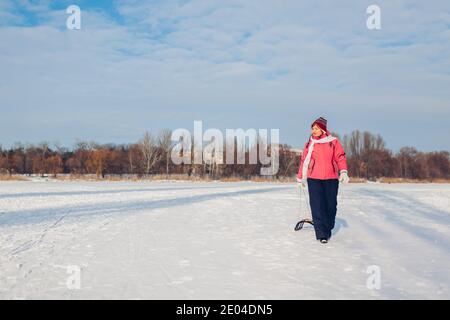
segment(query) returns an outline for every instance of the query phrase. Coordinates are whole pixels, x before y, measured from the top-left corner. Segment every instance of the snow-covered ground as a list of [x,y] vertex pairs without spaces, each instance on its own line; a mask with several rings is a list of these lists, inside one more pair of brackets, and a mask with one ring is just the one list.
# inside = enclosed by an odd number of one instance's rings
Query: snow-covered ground
[[[294,184],[256,183],[122,182],[62,182],[37,180],[29,182],[0,182],[0,299],[56,298],[69,299],[91,298],[160,299],[298,299],[329,298],[333,299],[426,298],[450,299],[450,184],[351,184],[340,187],[337,224],[330,243],[324,245],[316,242],[311,226],[296,233],[293,228],[302,215],[298,190]],[[376,279],[380,279],[380,289],[376,288]]]

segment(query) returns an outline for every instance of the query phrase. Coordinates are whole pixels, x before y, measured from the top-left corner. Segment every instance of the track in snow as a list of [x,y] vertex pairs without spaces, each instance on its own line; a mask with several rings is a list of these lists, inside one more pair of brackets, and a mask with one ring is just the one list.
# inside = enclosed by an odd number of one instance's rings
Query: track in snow
[[[425,298],[449,299],[450,265],[450,184],[351,184],[340,187],[337,223],[331,242],[324,246],[315,240],[313,229],[307,225],[302,231],[294,232],[293,228],[301,216],[298,190],[293,184],[259,183],[117,182],[4,182],[0,183],[0,299],[44,298],[78,299],[84,298],[167,299],[301,299],[324,298],[334,299]],[[373,265],[378,266],[381,272],[381,289],[369,289],[366,284],[369,274],[365,272]],[[66,283],[73,275],[68,266],[74,266],[80,269],[80,289],[70,289]]]

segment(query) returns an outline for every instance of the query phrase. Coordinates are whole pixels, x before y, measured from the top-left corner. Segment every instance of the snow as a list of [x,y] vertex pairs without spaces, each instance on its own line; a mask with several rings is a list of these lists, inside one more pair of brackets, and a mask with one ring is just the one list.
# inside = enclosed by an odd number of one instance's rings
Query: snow
[[[300,217],[307,217],[306,207],[299,202],[299,191],[294,184],[242,182],[231,183],[209,182],[79,182],[33,179],[33,181],[0,182],[0,299],[317,299],[450,299],[450,184],[349,184],[340,187],[337,224],[331,241],[325,245],[315,241],[313,229],[309,226],[298,232],[292,231]],[[371,268],[379,269],[380,288],[368,285]]]

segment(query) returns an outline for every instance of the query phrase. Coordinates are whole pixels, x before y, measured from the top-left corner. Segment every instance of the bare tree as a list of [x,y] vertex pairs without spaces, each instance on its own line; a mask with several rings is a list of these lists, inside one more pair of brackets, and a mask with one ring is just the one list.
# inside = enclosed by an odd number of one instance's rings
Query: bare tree
[[50,172],[55,178],[57,175],[57,174],[62,172],[62,160],[60,154],[56,153],[57,154],[50,156],[46,161],[49,174]]
[[155,139],[149,132],[145,132],[145,133],[142,139],[140,140],[139,144],[140,148],[143,158],[143,166],[145,169],[145,174],[148,175],[155,164],[158,160],[159,156],[159,154]]
[[280,169],[279,171],[281,175],[288,177],[291,176],[296,173],[296,169],[299,165],[300,159],[299,155],[293,151],[292,150],[291,146],[290,146],[286,144],[281,144],[280,147],[279,155]]
[[95,173],[98,179],[101,176],[103,179],[104,177],[108,152],[106,149],[102,148],[98,148],[98,149],[91,151],[90,151],[88,160],[86,162],[86,166],[89,172],[95,172]]
[[159,133],[158,138],[158,146],[160,149],[162,153],[162,155],[165,159],[166,171],[166,179],[168,178],[169,174],[169,168],[171,153],[175,143],[171,140],[172,132],[166,128]]
[[402,178],[412,178],[413,176],[414,168],[414,161],[418,156],[418,152],[415,148],[411,147],[402,147],[399,151],[397,155],[398,161],[399,159],[400,169],[400,173]]
[[3,152],[0,146],[0,174],[2,174],[9,173],[10,171],[9,167],[9,163],[7,155],[3,154]]
[[140,145],[138,144],[132,144],[128,149],[128,161],[129,173],[133,174],[135,173],[139,173],[139,164],[142,163],[142,158],[143,158]]
[[427,155],[427,166],[429,169],[429,178],[434,179],[439,178],[443,178],[447,179],[450,178],[450,159],[449,152],[445,151],[438,152],[432,152]]

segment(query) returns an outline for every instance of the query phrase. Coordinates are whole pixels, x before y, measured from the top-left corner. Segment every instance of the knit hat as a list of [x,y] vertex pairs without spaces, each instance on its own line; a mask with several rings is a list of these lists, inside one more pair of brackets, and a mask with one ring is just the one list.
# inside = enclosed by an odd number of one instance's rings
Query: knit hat
[[327,120],[324,118],[322,117],[320,117],[314,121],[311,126],[312,128],[315,124],[317,125],[324,131],[326,132],[327,130]]

